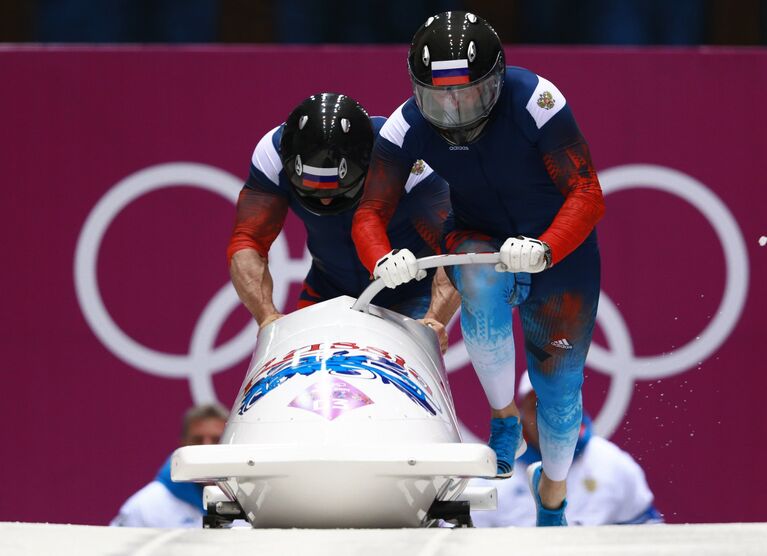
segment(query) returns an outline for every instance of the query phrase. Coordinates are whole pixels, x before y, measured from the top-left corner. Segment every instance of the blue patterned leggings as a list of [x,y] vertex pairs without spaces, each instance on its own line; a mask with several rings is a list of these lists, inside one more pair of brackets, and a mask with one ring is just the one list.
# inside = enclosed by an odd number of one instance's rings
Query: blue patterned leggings
[[[538,274],[496,272],[493,265],[472,265],[452,267],[447,272],[461,296],[461,330],[470,358],[490,404],[495,409],[506,407],[514,398],[514,341],[512,327],[512,311],[516,306],[521,320],[529,375],[538,398],[537,415],[543,465],[547,476],[553,480],[564,480],[571,464],[582,417],[582,396],[583,370],[593,331],[598,303],[600,274],[598,249],[595,241],[588,240],[573,253],[554,267]],[[500,243],[479,234],[459,232],[458,241],[447,238],[450,253],[498,251]]]

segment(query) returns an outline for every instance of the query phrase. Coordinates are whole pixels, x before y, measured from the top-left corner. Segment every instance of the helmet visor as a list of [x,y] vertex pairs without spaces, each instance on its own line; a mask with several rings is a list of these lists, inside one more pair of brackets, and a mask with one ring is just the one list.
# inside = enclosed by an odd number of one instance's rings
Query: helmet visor
[[451,86],[434,86],[423,83],[412,77],[415,98],[422,114],[429,122],[439,128],[446,129],[456,129],[472,125],[488,115],[499,98],[504,76],[503,57],[499,55],[494,68],[479,80],[466,84]]

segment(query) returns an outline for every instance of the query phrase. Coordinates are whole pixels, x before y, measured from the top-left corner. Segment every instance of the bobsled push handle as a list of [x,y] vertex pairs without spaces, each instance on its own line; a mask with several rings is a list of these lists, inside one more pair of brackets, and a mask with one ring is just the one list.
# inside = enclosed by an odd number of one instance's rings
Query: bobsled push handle
[[[500,262],[500,256],[496,251],[491,253],[469,253],[438,255],[421,258],[417,261],[419,269],[424,270],[439,267],[472,264],[495,264]],[[352,307],[352,309],[364,312],[368,312],[368,306],[375,296],[386,287],[382,279],[378,278],[371,283],[362,293]]]

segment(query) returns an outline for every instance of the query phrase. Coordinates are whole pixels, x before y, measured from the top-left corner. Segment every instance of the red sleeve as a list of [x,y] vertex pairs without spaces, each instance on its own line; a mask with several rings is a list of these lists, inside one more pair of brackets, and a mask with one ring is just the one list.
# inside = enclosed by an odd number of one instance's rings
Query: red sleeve
[[565,201],[549,227],[538,239],[544,241],[551,247],[553,265],[562,260],[579,246],[591,232],[604,213],[604,204],[601,187],[594,169],[587,143],[582,137],[578,141],[565,147],[544,154],[543,159],[548,173],[555,185],[564,196]]
[[236,213],[236,221],[227,250],[227,265],[231,265],[231,259],[236,252],[245,249],[254,249],[262,256],[266,258],[271,245],[282,229],[288,208],[288,200],[282,196],[252,189],[248,187],[243,187],[238,198]]
[[387,164],[385,157],[381,157],[378,145],[374,149],[372,159],[366,179],[363,196],[353,219],[352,236],[359,257],[364,266],[372,273],[376,263],[381,257],[391,251],[391,247],[387,234],[387,226],[393,215],[403,191],[410,167],[406,167],[403,174],[396,165]]
[[435,254],[440,254],[441,250],[440,243],[442,236],[443,226],[450,210],[450,200],[449,187],[446,182],[434,172],[425,180],[417,185],[406,195],[413,198],[411,202],[411,222],[418,233]]

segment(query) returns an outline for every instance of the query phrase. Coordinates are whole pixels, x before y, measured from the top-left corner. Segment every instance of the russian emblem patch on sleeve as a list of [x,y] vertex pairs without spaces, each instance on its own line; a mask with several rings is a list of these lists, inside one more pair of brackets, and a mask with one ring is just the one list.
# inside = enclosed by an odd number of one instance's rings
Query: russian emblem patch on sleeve
[[541,108],[546,109],[544,110],[549,110],[553,108],[555,104],[555,100],[552,94],[548,91],[543,91],[539,96],[537,100],[537,105]]

